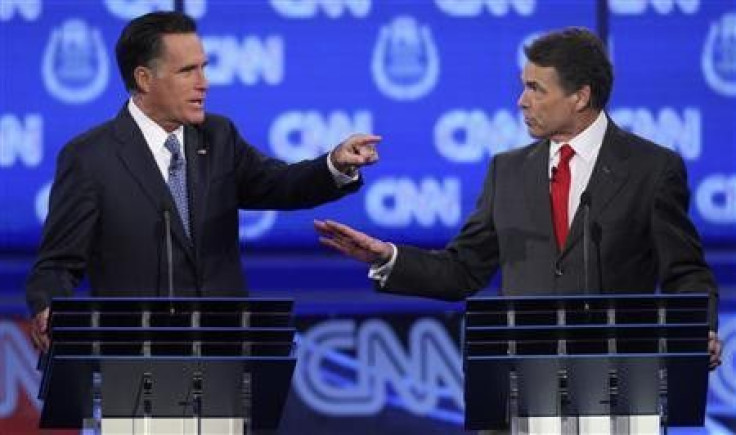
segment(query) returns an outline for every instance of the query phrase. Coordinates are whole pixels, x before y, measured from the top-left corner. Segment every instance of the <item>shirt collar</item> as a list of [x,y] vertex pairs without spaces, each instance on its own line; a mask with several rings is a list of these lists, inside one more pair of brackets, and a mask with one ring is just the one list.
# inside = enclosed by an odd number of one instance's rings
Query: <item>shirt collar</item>
[[170,134],[174,134],[183,146],[183,126],[179,126],[177,129],[170,133],[167,132],[159,125],[144,113],[135,103],[131,97],[128,103],[128,109],[132,117],[142,132],[145,140],[151,149],[155,152],[165,148],[164,143]]
[[575,152],[575,155],[580,157],[590,165],[594,161],[602,144],[608,124],[608,120],[604,112],[605,111],[601,111],[595,121],[580,133],[568,142],[558,143],[550,140],[550,156],[557,156],[562,145],[569,144]]

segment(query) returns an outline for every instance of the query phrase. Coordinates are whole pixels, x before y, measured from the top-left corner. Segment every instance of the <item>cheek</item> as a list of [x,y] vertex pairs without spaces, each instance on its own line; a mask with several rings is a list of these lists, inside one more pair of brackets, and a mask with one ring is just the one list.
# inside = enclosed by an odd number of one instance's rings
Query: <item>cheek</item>
[[170,104],[174,105],[181,104],[180,102],[182,101],[184,93],[182,90],[182,88],[175,83],[171,83],[167,88],[167,97]]
[[188,110],[188,105],[183,93],[179,92],[174,93],[176,94],[172,94],[172,105],[173,105],[179,108],[179,110],[184,111]]
[[542,102],[538,105],[538,116],[547,123],[555,123],[558,119],[566,117],[567,108],[555,102],[546,101]]
[[176,90],[171,87],[172,86],[167,86],[167,87],[160,89],[159,96],[160,100],[166,103],[167,106],[171,106],[176,99]]
[[536,118],[538,122],[543,123],[548,118],[547,109],[546,105],[542,102],[537,102],[534,107],[535,113],[535,118]]

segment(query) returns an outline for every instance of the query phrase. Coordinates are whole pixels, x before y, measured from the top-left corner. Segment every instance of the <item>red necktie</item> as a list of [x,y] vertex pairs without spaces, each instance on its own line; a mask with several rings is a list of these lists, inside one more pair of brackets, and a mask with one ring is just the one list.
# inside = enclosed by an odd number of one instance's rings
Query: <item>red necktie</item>
[[557,167],[552,170],[551,190],[552,214],[554,231],[558,247],[561,251],[564,246],[569,227],[568,220],[568,212],[569,194],[571,182],[571,174],[569,165],[570,159],[574,156],[575,152],[568,144],[564,144],[560,149],[560,158]]

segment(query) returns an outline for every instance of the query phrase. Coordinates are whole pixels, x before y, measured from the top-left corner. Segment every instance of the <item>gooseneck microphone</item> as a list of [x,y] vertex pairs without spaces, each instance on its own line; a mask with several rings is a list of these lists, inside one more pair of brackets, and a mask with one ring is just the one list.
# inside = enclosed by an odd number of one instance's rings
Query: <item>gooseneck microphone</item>
[[[590,243],[591,239],[590,230],[590,208],[591,198],[589,193],[586,189],[581,195],[580,200],[580,204],[583,208],[583,257],[584,279],[584,293],[587,297],[591,292],[590,265]],[[590,316],[590,304],[586,301],[584,308],[587,315]]]
[[[163,211],[166,255],[167,275],[168,296],[171,301],[174,295],[173,266],[173,248],[172,241],[171,218],[171,213],[168,207],[164,207]],[[170,310],[170,314],[174,314],[173,301]]]
[[584,278],[584,287],[585,294],[589,294],[591,290],[590,252],[591,234],[590,214],[591,196],[588,191],[584,191],[581,195],[580,200],[580,204],[583,208],[583,219],[584,223],[583,232],[583,256]]

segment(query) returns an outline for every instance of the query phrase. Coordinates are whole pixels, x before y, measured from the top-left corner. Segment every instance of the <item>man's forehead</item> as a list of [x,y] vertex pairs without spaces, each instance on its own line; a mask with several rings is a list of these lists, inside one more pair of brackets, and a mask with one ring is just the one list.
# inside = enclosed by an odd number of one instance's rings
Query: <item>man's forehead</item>
[[163,34],[161,38],[162,46],[166,49],[188,49],[194,45],[202,45],[198,35],[195,33],[171,33],[169,34]]
[[558,74],[556,69],[551,66],[546,67],[537,65],[531,62],[527,62],[522,72],[521,78],[525,82],[530,81],[542,83],[558,83]]
[[166,34],[162,35],[162,44],[161,57],[165,58],[171,56],[194,55],[203,48],[200,40],[196,33],[177,33],[175,34]]

